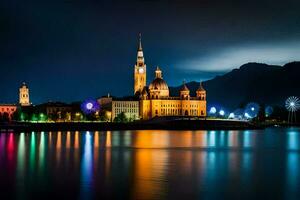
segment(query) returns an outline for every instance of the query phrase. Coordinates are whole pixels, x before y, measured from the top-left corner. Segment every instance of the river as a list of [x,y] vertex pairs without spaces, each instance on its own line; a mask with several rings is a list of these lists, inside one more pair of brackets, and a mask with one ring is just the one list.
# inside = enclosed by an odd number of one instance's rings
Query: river
[[43,199],[47,198],[60,199],[185,199],[299,199],[300,193],[300,128],[269,128],[264,130],[234,131],[176,131],[154,130],[141,131],[57,132],[0,133],[0,199]]

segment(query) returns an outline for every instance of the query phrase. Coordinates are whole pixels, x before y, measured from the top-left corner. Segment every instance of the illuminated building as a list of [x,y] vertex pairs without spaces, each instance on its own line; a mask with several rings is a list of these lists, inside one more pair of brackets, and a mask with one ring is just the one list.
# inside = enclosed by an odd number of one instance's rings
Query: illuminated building
[[68,104],[59,102],[49,102],[47,103],[41,104],[36,106],[35,110],[39,112],[39,113],[43,113],[47,115],[49,121],[71,121],[71,114],[73,110],[72,106]]
[[183,85],[180,91],[179,96],[175,97],[170,97],[168,85],[162,76],[162,72],[158,66],[155,72],[155,78],[147,88],[146,83],[146,66],[144,62],[144,59],[141,42],[141,38],[140,37],[138,48],[138,56],[136,64],[134,68],[134,91],[135,95],[140,97],[140,118],[145,120],[150,119],[157,116],[189,116],[206,117],[206,92],[201,83],[199,87],[196,92],[195,97],[192,97],[188,88],[185,83]]
[[146,85],[146,66],[143,54],[141,39],[141,35],[140,33],[138,49],[137,54],[137,59],[136,63],[134,67],[134,93],[135,95],[141,93],[141,92]]
[[98,104],[99,104],[101,109],[103,110],[107,110],[111,111],[112,102],[112,98],[109,93],[107,96],[104,96],[98,99],[97,100]]
[[28,106],[32,104],[30,104],[29,95],[29,89],[25,82],[23,82],[19,89],[19,104],[22,106]]
[[126,116],[127,118],[131,120],[135,120],[139,119],[139,102],[138,100],[130,99],[121,99],[119,100],[113,100],[112,103],[112,110],[111,114],[112,120],[113,121],[115,117],[117,117],[119,114],[123,112]]
[[15,111],[16,113],[17,107],[17,106],[13,104],[0,104],[0,112],[1,116],[3,119],[8,118],[5,120],[10,120],[8,121],[12,120],[12,118]]

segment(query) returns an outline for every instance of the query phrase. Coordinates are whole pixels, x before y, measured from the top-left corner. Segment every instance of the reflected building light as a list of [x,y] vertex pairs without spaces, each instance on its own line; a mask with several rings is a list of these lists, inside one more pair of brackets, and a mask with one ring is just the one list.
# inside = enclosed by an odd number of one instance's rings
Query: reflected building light
[[25,135],[24,133],[20,133],[18,147],[17,159],[18,157],[17,168],[18,170],[17,171],[23,170],[24,169],[25,155],[25,150],[26,152],[25,145]]
[[225,133],[226,132],[222,131],[220,133],[220,145],[221,147],[225,147]]
[[297,132],[293,131],[289,131],[287,134],[288,139],[287,140],[288,144],[287,145],[287,149],[292,150],[298,150],[299,148],[299,141],[300,139],[298,135],[300,135]]
[[299,156],[298,152],[290,151],[292,152],[288,152],[286,164],[286,184],[287,188],[286,190],[289,194],[287,194],[287,197],[291,197],[289,195],[291,193],[293,193],[299,189],[299,185],[300,183],[299,179],[300,175],[299,168]]
[[56,161],[58,165],[60,163],[61,151],[61,143],[62,145],[61,139],[62,135],[61,131],[58,131],[57,134],[56,149]]
[[31,133],[30,146],[29,162],[29,168],[32,173],[34,170],[35,162],[35,158],[36,154],[35,156],[36,144],[35,133],[33,132]]
[[46,154],[45,145],[45,133],[43,132],[41,132],[40,137],[39,152],[39,165],[40,169],[44,169],[45,159],[45,152]]
[[79,132],[77,131],[76,130],[75,135],[74,148],[77,149],[79,148]]
[[99,142],[100,144],[99,137],[99,131],[95,131],[94,136],[94,168],[97,168],[98,164],[99,154]]
[[92,151],[93,147],[92,142],[92,138],[89,132],[87,131],[85,135],[85,140],[83,149],[83,153],[81,171],[81,177],[82,185],[80,193],[81,198],[79,199],[90,199],[91,195],[90,186],[92,181],[93,171],[93,155]]
[[208,146],[211,147],[215,147],[216,145],[216,131],[209,131],[208,134]]
[[49,139],[48,144],[49,142],[49,147],[53,148],[52,147],[52,132],[50,130],[49,135]]
[[163,193],[163,189],[167,187],[167,182],[163,181],[152,181],[155,180],[165,180],[166,173],[168,165],[162,164],[160,163],[167,163],[169,159],[168,152],[159,150],[141,149],[135,153],[135,158],[133,158],[134,162],[134,169],[133,191],[134,191],[133,195],[133,199],[154,199],[159,195]]
[[114,146],[120,146],[120,132],[118,131],[119,132],[114,132],[114,134],[112,134],[112,146],[116,147]]
[[238,146],[238,133],[240,132],[236,131],[229,131],[228,134],[229,135],[228,140],[228,145],[232,147],[234,147]]
[[66,143],[66,148],[68,148],[68,150],[71,146],[71,135],[70,131],[67,132]]
[[126,147],[132,146],[131,145],[131,136],[130,131],[126,131],[124,135],[124,143]]
[[6,134],[4,133],[0,133],[0,153],[4,154],[5,150],[4,152],[5,146]]
[[106,147],[111,147],[111,131],[107,131],[106,138]]
[[15,134],[11,133],[9,135],[7,147],[8,152],[8,156],[9,160],[12,160],[14,155],[14,135]]
[[243,136],[243,146],[246,147],[251,147],[251,136],[250,131],[244,131]]
[[96,131],[94,134],[94,147],[97,148],[99,147],[99,131]]

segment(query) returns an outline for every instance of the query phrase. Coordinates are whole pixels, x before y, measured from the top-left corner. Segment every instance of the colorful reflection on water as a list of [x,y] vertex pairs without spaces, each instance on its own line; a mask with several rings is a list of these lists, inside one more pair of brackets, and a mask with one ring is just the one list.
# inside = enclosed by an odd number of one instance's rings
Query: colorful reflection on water
[[43,197],[58,198],[89,199],[93,198],[112,199],[206,199],[215,199],[240,198],[244,199],[263,198],[293,198],[300,195],[300,130],[293,128],[285,129],[270,129],[255,131],[149,131],[139,131],[75,132],[42,132],[20,133],[0,133],[0,189],[4,194],[3,198],[30,199]]

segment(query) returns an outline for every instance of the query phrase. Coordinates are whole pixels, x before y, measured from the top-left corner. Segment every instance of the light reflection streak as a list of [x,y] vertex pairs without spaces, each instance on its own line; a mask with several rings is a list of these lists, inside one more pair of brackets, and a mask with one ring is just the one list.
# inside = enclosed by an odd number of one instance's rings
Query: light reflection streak
[[46,144],[45,137],[45,133],[43,132],[41,132],[40,137],[39,152],[39,167],[40,171],[43,171],[45,167],[45,157],[46,149],[45,144],[46,146],[45,142]]
[[244,131],[243,134],[243,147],[251,147],[251,135],[250,131]]
[[30,147],[29,162],[30,160],[29,165],[29,169],[31,172],[32,173],[34,172],[35,164],[35,155],[36,145],[35,132],[33,132],[31,133],[30,142]]
[[299,148],[299,137],[297,133],[298,132],[291,131],[287,133],[287,138],[288,136],[287,140],[288,140],[287,148],[290,150],[298,150]]
[[16,195],[17,193],[17,198],[20,199],[22,198],[25,191],[25,187],[24,189],[25,183],[25,162],[26,150],[25,139],[25,135],[24,133],[20,133],[18,145],[17,160],[16,178],[17,186],[17,190]]
[[300,176],[299,167],[300,163],[299,158],[300,160],[298,149],[299,151],[299,142],[300,138],[299,137],[299,133],[298,133],[294,131],[290,131],[288,132],[287,133],[287,151],[286,170],[286,176],[287,194],[287,198],[293,193],[297,191],[299,187],[300,181],[299,182]]
[[58,131],[57,133],[56,148],[56,163],[59,164],[60,164],[61,154],[61,146],[62,142],[61,139],[62,135],[61,131]]
[[8,160],[10,164],[13,160],[14,152],[14,135],[15,134],[11,133],[9,135],[7,147],[8,159]]
[[168,159],[168,152],[163,150],[147,149],[140,149],[135,152],[134,157],[135,162],[134,171],[134,178],[133,189],[134,187],[133,199],[155,199],[162,195],[164,190],[166,186],[165,178],[167,169],[167,165],[162,163],[167,163]]
[[207,135],[208,139],[207,138],[208,143],[208,147],[215,147],[216,145],[216,131],[209,131]]
[[68,150],[71,146],[71,141],[70,143],[71,138],[70,140],[71,136],[71,135],[70,131],[67,132],[66,143],[66,147]]
[[81,171],[81,180],[82,184],[81,191],[81,199],[90,199],[91,195],[91,189],[90,187],[92,183],[93,169],[93,148],[92,137],[90,133],[86,131],[84,139],[85,140],[83,148],[82,162]]
[[111,147],[111,131],[107,131],[106,138],[106,147]]

